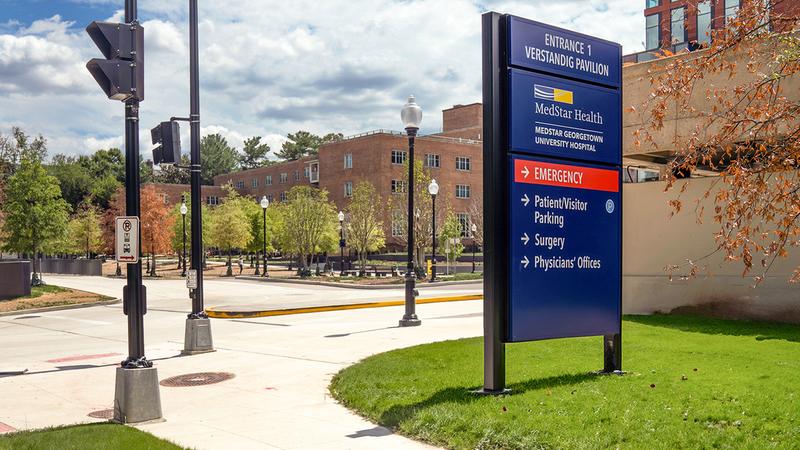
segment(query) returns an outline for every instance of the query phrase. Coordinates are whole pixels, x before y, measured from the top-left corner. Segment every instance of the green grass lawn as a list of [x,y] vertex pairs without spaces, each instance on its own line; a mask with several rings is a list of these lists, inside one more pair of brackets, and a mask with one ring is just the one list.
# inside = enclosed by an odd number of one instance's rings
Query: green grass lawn
[[329,388],[335,398],[366,417],[410,437],[447,447],[460,449],[611,448],[671,449],[688,448],[734,448],[739,449],[800,448],[800,326],[781,324],[727,321],[683,316],[631,316],[623,322],[623,369],[629,373],[623,376],[591,374],[602,366],[602,349],[600,337],[555,340],[507,345],[507,379],[513,395],[490,397],[470,393],[482,385],[482,339],[477,338],[429,344],[376,355],[338,373]]
[[181,449],[181,447],[164,440],[155,437],[138,429],[122,425],[107,423],[60,427],[29,431],[24,431],[0,436],[0,449],[78,449],[82,450],[119,449],[131,450],[146,449]]
[[43,285],[39,286],[35,286],[31,288],[31,295],[23,298],[36,298],[49,293],[55,293],[68,292],[69,289],[57,286],[51,285]]

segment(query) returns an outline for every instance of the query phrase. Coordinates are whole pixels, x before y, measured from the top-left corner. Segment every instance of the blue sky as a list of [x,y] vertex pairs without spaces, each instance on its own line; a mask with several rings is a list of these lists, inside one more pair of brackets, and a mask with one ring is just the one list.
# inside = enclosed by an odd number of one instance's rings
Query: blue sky
[[[480,100],[480,14],[488,9],[515,14],[621,42],[626,53],[641,50],[644,31],[643,0],[495,0],[293,0],[200,0],[201,115],[203,133],[221,133],[237,148],[247,136],[261,135],[274,147],[279,147],[285,134],[302,128],[316,133],[341,132],[347,135],[380,128],[400,129],[399,110],[408,94],[414,93],[425,111],[422,132],[439,132],[442,109]],[[8,133],[13,125],[48,138],[50,153],[82,154],[122,143],[122,106],[105,98],[84,67],[88,59],[100,56],[83,30],[93,20],[121,20],[122,0],[0,0],[0,133]],[[163,119],[188,114],[187,1],[139,0],[140,18],[146,33],[146,97],[142,105],[142,143],[148,143],[147,130]],[[149,146],[143,145],[142,152],[149,155]]]

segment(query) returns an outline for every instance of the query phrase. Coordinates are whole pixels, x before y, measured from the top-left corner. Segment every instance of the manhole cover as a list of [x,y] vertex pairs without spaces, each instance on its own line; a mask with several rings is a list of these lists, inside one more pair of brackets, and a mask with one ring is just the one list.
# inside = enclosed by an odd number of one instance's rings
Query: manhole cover
[[108,420],[113,418],[114,416],[114,410],[112,409],[102,409],[104,410],[100,410],[94,411],[89,413],[88,416],[89,417],[100,419],[104,419]]
[[195,373],[176,376],[165,379],[160,382],[160,386],[171,387],[186,387],[208,385],[222,382],[233,378],[235,375],[231,373],[223,372],[205,372],[201,373]]

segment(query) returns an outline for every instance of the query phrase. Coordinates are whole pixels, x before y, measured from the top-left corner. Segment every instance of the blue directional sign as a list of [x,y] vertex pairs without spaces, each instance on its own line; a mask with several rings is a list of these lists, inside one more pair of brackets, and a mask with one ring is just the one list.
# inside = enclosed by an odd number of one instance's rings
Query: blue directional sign
[[621,62],[621,46],[615,43],[513,16],[508,16],[509,65],[529,69],[541,71],[557,75],[601,84],[613,87],[620,87],[622,71]]
[[507,309],[506,343],[555,338],[615,334],[620,333],[621,295],[621,169],[585,163],[566,162],[553,159],[509,156],[509,259],[509,291]]
[[511,151],[520,153],[608,163],[621,165],[621,112],[619,91],[515,69],[509,69],[510,108],[508,124]]

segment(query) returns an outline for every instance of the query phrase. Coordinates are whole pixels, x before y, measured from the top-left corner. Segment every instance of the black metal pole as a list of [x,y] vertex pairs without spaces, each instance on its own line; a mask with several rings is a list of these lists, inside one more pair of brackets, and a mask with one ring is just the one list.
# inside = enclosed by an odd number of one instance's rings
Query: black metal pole
[[203,273],[203,250],[201,204],[200,141],[200,125],[198,39],[198,0],[189,0],[190,42],[190,135],[191,197],[192,214],[191,219],[192,246],[191,257],[191,268],[196,271],[197,284],[192,293],[192,311],[189,315],[189,319],[207,318],[204,308]]
[[436,195],[432,195],[432,255],[431,278],[431,282],[435,282],[436,278],[436,270],[437,272],[436,263],[436,224],[436,207],[435,205]]
[[413,326],[420,325],[420,321],[415,312],[415,285],[414,260],[414,249],[415,245],[414,232],[414,178],[415,166],[414,155],[415,139],[418,129],[410,127],[406,129],[408,137],[409,156],[408,161],[408,185],[407,189],[408,195],[408,213],[407,228],[408,240],[407,268],[405,278],[405,313],[403,317],[399,322],[400,326]]
[[[135,368],[152,367],[152,363],[145,358],[144,347],[144,341],[143,316],[145,312],[145,291],[142,282],[142,266],[141,259],[135,264],[127,264],[127,283],[123,296],[126,301],[125,309],[128,317],[128,358],[121,363],[123,368]],[[131,99],[125,102],[126,198],[126,216],[140,216],[139,132],[139,100]],[[125,0],[125,23],[138,23],[136,0]],[[141,256],[141,239],[139,239],[139,247],[138,252]]]
[[473,235],[472,256],[472,273],[475,273],[476,267],[475,263],[476,253],[476,245],[474,237],[474,233]]
[[268,270],[268,259],[266,247],[266,208],[262,208],[263,210],[263,242],[262,246],[263,256],[263,266],[264,264],[263,273],[263,277],[269,277]]
[[507,241],[507,208],[504,202],[494,200],[507,198],[506,187],[505,131],[502,125],[505,106],[502,101],[503,79],[506,75],[504,62],[507,57],[504,53],[505,23],[500,14],[488,12],[482,15],[482,59],[484,140],[483,145],[484,177],[484,330],[484,376],[483,393],[492,394],[505,392],[505,350],[503,341],[507,292],[506,277],[508,273]]
[[344,233],[343,220],[340,220],[340,266],[340,277],[344,276],[345,266],[344,258],[343,253],[344,247],[343,242],[344,244]]

